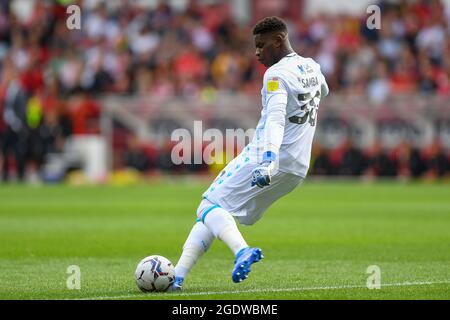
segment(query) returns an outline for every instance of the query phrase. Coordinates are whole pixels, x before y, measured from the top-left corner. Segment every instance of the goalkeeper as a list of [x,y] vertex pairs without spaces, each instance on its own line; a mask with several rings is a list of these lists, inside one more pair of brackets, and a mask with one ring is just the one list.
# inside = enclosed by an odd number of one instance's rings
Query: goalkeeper
[[183,251],[175,269],[176,278],[171,290],[181,290],[184,280],[197,261],[208,249],[216,238],[224,242],[232,251],[235,257],[231,275],[233,282],[241,282],[247,278],[252,264],[263,258],[262,250],[248,245],[237,227],[235,220],[244,225],[251,225],[259,220],[272,203],[292,191],[305,179],[309,166],[312,144],[317,121],[317,112],[321,98],[328,94],[328,87],[318,65],[313,59],[302,57],[293,51],[289,41],[286,23],[276,17],[268,17],[259,22],[253,29],[257,60],[268,68],[263,79],[261,116],[253,139],[236,158],[229,163],[204,193],[197,211],[197,221],[193,227],[183,247]]

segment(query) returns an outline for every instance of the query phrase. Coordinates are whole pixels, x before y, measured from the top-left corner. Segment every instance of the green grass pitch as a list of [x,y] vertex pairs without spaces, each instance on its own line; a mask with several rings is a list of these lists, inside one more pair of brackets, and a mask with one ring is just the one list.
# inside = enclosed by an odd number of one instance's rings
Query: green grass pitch
[[[254,265],[249,280],[239,284],[231,283],[233,256],[223,243],[216,241],[209,252],[200,260],[187,280],[183,294],[160,293],[152,294],[141,294],[134,283],[134,269],[141,258],[153,254],[161,254],[176,263],[183,243],[195,219],[195,211],[206,184],[183,179],[129,187],[0,186],[0,299],[450,299],[450,185],[446,183],[402,183],[320,182],[308,180],[293,192],[273,205],[255,226],[241,228],[249,244],[263,248],[265,259]],[[81,290],[68,290],[66,284],[69,265],[79,265],[81,272]],[[372,265],[380,266],[381,274],[381,289],[369,290],[366,286],[368,277],[367,268]]]

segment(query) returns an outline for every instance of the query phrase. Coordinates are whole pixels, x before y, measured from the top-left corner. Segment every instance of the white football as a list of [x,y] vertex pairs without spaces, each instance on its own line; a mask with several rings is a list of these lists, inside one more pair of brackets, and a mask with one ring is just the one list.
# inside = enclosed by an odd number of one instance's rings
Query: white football
[[175,270],[173,264],[166,258],[162,256],[157,255],[153,255],[145,258],[140,261],[136,269],[135,274],[136,283],[139,289],[144,292],[165,291],[171,286],[174,281],[175,277]]

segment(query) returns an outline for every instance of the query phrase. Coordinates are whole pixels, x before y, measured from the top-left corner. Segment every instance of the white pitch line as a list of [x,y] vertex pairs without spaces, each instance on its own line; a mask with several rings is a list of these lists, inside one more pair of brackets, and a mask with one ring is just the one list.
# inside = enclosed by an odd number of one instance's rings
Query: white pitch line
[[[319,290],[335,290],[344,289],[367,288],[367,286],[359,285],[340,285],[338,286],[308,287],[283,288],[261,289],[236,290],[220,291],[193,292],[189,293],[184,292],[176,293],[158,293],[158,298],[164,299],[164,297],[171,297],[178,296],[180,297],[187,296],[218,295],[248,293],[259,293],[282,292],[302,291]],[[418,286],[424,285],[443,284],[450,284],[450,280],[445,280],[441,281],[430,281],[414,282],[392,283],[381,284],[381,288],[386,287]],[[117,299],[121,299],[137,297],[145,297],[145,294],[129,294],[131,295],[109,296],[104,296],[85,298],[77,299],[80,300],[96,300]]]

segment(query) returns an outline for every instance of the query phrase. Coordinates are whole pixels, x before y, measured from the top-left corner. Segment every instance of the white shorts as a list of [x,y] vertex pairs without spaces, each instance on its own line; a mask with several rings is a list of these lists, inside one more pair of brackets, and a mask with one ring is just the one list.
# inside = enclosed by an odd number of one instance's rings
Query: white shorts
[[251,225],[259,220],[272,203],[290,192],[298,186],[304,179],[298,175],[282,172],[276,173],[272,178],[271,184],[267,187],[261,188],[257,186],[251,186],[251,171],[259,165],[253,162],[248,156],[241,154],[227,165],[225,169],[221,172],[208,189],[203,195],[203,199],[197,211],[198,218],[201,218],[203,213],[207,211],[211,206],[217,205],[228,211],[243,225]]

